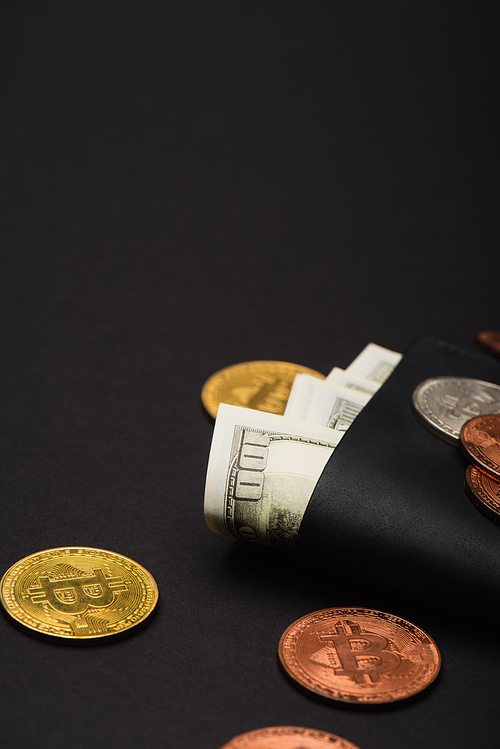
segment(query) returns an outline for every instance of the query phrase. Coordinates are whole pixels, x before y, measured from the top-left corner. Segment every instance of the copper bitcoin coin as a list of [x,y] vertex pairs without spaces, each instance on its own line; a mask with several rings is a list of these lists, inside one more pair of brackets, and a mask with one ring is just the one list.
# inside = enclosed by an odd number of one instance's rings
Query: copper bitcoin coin
[[482,331],[475,336],[474,341],[476,345],[494,356],[500,358],[500,332],[496,331]]
[[376,704],[389,703],[408,698],[420,692],[432,683],[440,670],[441,658],[436,644],[425,632],[415,625],[397,616],[375,610],[360,608],[326,608],[301,617],[287,628],[281,638],[278,650],[281,664],[293,684],[312,696],[356,704]]
[[471,464],[467,467],[464,487],[467,495],[476,506],[492,519],[500,523],[500,482],[492,478]]
[[307,367],[287,362],[277,361],[260,360],[234,364],[218,371],[211,375],[202,388],[201,399],[208,413],[215,418],[217,413],[218,406],[220,402],[272,413],[283,415],[284,413],[295,375],[299,373],[306,373],[321,379],[325,379],[324,375]]
[[485,414],[471,419],[464,424],[460,431],[460,446],[462,451],[472,464],[495,479],[500,481],[500,414]]
[[279,726],[262,728],[245,733],[235,737],[220,749],[322,749],[326,746],[336,749],[359,749],[354,744],[333,734],[318,730],[292,726]]

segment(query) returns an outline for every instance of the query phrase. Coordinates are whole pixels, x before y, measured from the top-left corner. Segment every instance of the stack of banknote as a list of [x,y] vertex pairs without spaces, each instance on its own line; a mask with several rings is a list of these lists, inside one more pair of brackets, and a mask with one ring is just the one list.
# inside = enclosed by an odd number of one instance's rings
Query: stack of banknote
[[304,514],[317,482],[328,460],[351,424],[401,359],[401,355],[370,342],[345,370],[334,367],[324,380],[308,374],[295,375],[284,415],[219,403],[207,471],[204,508],[207,525],[215,532],[277,548],[292,550]]

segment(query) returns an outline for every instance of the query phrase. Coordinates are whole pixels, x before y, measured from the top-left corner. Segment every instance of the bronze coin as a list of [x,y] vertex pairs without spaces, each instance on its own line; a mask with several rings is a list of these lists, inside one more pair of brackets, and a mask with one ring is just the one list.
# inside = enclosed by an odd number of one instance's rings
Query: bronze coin
[[468,420],[460,429],[460,446],[462,451],[471,463],[496,480],[500,480],[500,414],[484,414]]
[[301,617],[287,628],[281,637],[278,650],[281,664],[293,684],[312,696],[356,704],[380,704],[393,702],[414,696],[432,683],[440,670],[441,658],[436,644],[425,632],[415,625],[395,615],[364,608],[326,608]]
[[333,734],[324,731],[294,726],[279,726],[277,727],[267,727],[251,731],[237,736],[227,743],[220,749],[249,749],[255,747],[255,749],[322,749],[326,746],[336,749],[359,749],[354,744]]
[[475,336],[474,341],[476,345],[494,356],[500,358],[500,332],[496,331],[481,331]]
[[492,519],[500,523],[500,482],[494,479],[471,464],[467,467],[464,487],[468,496],[475,505]]

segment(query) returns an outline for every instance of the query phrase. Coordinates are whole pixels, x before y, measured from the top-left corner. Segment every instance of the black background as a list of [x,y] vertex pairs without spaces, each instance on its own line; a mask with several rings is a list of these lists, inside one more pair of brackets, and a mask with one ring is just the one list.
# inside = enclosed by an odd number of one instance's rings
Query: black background
[[[369,340],[401,352],[417,335],[430,334],[467,346],[478,330],[500,329],[497,223],[498,189],[498,34],[493,3],[479,2],[63,2],[8,2],[1,12],[2,89],[2,208],[5,215],[1,255],[1,572],[29,553],[56,546],[87,545],[123,553],[144,565],[159,583],[159,612],[146,628],[120,642],[80,649],[36,640],[1,619],[1,740],[5,747],[148,747],[217,749],[236,734],[265,725],[302,725],[334,732],[366,749],[494,747],[499,742],[497,624],[476,608],[448,617],[424,600],[407,600],[388,589],[362,589],[275,552],[211,534],[203,519],[204,482],[213,424],[200,403],[201,386],[214,370],[242,360],[275,359],[300,363],[327,374],[333,366],[346,367]],[[444,664],[436,685],[411,703],[376,711],[321,704],[293,689],[279,672],[276,654],[280,634],[297,617],[327,606],[368,604],[412,619],[438,642]]]

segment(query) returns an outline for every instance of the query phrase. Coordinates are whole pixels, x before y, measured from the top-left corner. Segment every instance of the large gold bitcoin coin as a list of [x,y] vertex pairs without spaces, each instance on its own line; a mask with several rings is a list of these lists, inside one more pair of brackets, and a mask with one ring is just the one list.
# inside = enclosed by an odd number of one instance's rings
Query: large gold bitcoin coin
[[377,704],[393,702],[413,696],[431,684],[439,672],[441,660],[437,646],[425,632],[412,623],[391,614],[363,608],[332,608],[317,611],[302,617],[288,627],[282,636],[279,645],[279,656],[281,664],[292,683],[314,696],[356,704]]
[[324,380],[325,376],[318,372],[301,365],[278,361],[269,361],[263,360],[246,362],[229,366],[214,373],[204,384],[201,395],[202,401],[209,414],[215,418],[220,402],[282,415],[283,416],[295,375],[301,373],[308,374]]
[[155,580],[145,568],[125,556],[108,551],[85,547],[63,547],[42,551],[21,559],[6,572],[0,583],[0,599],[5,611],[14,622],[33,635],[48,638],[61,638],[75,642],[94,642],[104,638],[123,636],[146,622],[154,610],[158,599],[158,590]]
[[257,729],[235,737],[220,749],[324,749],[328,747],[332,749],[359,749],[355,745],[348,741],[325,731],[293,726],[279,726]]

